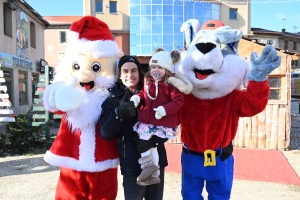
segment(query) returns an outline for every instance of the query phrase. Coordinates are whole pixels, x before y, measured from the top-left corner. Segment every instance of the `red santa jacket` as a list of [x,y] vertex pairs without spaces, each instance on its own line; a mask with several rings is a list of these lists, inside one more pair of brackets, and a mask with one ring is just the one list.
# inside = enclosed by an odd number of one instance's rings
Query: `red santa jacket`
[[118,157],[115,140],[107,141],[103,140],[99,135],[96,126],[92,126],[84,128],[81,130],[76,129],[75,131],[72,131],[69,125],[65,115],[64,115],[62,119],[59,131],[49,151],[46,152],[44,159],[52,165],[57,166],[61,166],[65,167],[79,171],[83,171],[94,172],[103,171],[107,169],[117,167],[119,162]]
[[203,152],[208,149],[212,149],[213,150],[226,147],[234,139],[237,130],[239,117],[248,117],[253,116],[264,110],[265,107],[268,101],[269,91],[268,81],[267,80],[263,82],[256,82],[250,81],[246,91],[235,90],[226,96],[214,99],[208,100],[199,99],[191,94],[185,96],[184,105],[179,113],[179,119],[182,125],[181,136],[183,143],[186,144],[189,149],[199,152]]
[[[140,98],[140,109],[138,117],[138,120],[144,123],[149,124],[159,125],[169,127],[175,127],[179,125],[177,114],[184,102],[184,97],[182,93],[176,88],[170,84],[166,84],[163,80],[158,82],[158,95],[155,100],[151,100],[148,96],[145,87],[141,89],[139,93],[137,94]],[[147,83],[149,90],[149,94],[154,98],[156,93],[155,81],[152,77],[147,77]],[[155,112],[153,109],[158,107],[163,106],[166,112],[166,116],[162,117],[159,121],[155,117]]]

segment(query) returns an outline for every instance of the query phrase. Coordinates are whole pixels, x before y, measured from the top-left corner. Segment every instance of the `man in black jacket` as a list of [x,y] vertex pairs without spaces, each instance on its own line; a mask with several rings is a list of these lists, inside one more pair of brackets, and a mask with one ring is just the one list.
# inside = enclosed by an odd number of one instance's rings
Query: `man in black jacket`
[[[123,56],[120,60],[118,66],[119,71],[118,82],[111,88],[109,88],[110,96],[106,99],[102,105],[102,112],[100,118],[100,122],[99,133],[102,138],[109,141],[115,137],[117,138],[117,145],[120,161],[121,173],[123,176],[123,183],[125,200],[142,200],[143,196],[147,200],[158,200],[163,199],[164,179],[164,168],[168,165],[166,151],[164,145],[165,139],[154,136],[149,140],[139,140],[136,133],[133,129],[134,124],[138,121],[137,110],[130,98],[134,94],[136,94],[143,85],[143,75],[141,71],[141,67],[139,62],[135,57],[129,56]],[[145,152],[152,147],[157,147],[159,155],[160,177],[160,182],[156,184],[153,184],[154,178],[150,177],[144,181],[137,184],[137,178],[141,172],[140,164],[138,162],[141,152]]]

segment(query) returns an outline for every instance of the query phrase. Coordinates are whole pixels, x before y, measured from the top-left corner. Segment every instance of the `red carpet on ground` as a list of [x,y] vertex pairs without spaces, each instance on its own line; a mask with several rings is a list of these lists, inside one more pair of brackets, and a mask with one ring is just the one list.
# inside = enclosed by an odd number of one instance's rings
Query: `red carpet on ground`
[[[272,150],[262,150],[250,149],[234,148],[234,155],[235,161],[234,168],[234,178],[236,179],[251,180],[256,181],[275,182],[279,183],[288,184],[300,185],[300,179],[296,173],[282,153],[283,152]],[[181,173],[181,160],[182,144],[173,144],[167,143],[166,146],[169,166],[165,170],[169,172],[174,172]]]

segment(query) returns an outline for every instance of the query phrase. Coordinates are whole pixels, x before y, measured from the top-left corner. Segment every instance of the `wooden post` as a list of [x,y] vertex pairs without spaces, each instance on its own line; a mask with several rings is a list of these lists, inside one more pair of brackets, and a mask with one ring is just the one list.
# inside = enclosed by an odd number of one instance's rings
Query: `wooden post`
[[264,111],[258,114],[258,145],[257,147],[261,149],[265,149],[266,147],[266,127],[265,129],[266,125],[266,110],[264,110]]
[[269,149],[271,145],[271,137],[272,121],[272,105],[267,105],[266,108],[266,149]]
[[278,126],[279,120],[278,122],[279,109],[279,105],[273,105],[272,114],[272,120],[271,137],[271,141],[270,148],[273,149],[277,149],[278,147]]
[[249,146],[249,147],[253,148],[257,148],[258,146],[257,141],[258,143],[258,115],[256,115],[250,118],[252,122],[252,128],[251,126],[252,134],[251,142]]
[[252,132],[253,134],[252,129],[253,129],[251,117],[244,117],[244,122],[245,130],[244,128],[245,142],[245,147],[246,147],[250,148],[252,143]]
[[244,124],[245,124],[244,122],[245,118],[243,117],[244,118],[240,118],[239,123],[239,125],[238,125],[240,129],[239,130],[238,145],[240,147],[245,147],[245,129]]
[[239,118],[239,121],[237,131],[235,136],[233,140],[233,145],[236,147],[238,147],[239,136],[240,128],[240,122],[241,118]]
[[285,122],[286,115],[286,111],[284,107],[280,107],[279,110],[279,118],[278,135],[278,150],[282,151],[285,150],[285,144],[286,136],[285,138],[286,134],[285,128],[286,120]]
[[[49,140],[50,138],[50,130],[49,113],[45,108],[45,134],[46,140]],[[48,86],[50,82],[49,77],[49,67],[47,64],[45,67],[45,74],[44,72],[45,78],[44,76],[45,80],[44,78],[45,82],[45,87],[47,87]]]

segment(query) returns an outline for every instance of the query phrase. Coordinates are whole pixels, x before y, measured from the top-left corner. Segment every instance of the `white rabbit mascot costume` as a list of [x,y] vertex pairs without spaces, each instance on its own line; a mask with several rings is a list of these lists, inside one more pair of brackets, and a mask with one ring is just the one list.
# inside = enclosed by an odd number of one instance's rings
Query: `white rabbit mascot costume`
[[[182,61],[177,67],[177,71],[181,73],[189,79],[193,85],[193,89],[190,95],[185,95],[184,105],[179,114],[179,118],[181,123],[181,132],[182,142],[184,143],[182,155],[182,196],[184,200],[199,200],[204,198],[201,196],[204,185],[208,193],[208,200],[226,200],[230,199],[233,180],[234,164],[234,159],[232,154],[233,148],[232,142],[237,132],[239,117],[248,117],[253,116],[264,110],[267,103],[269,95],[268,74],[280,65],[281,61],[281,57],[277,55],[277,51],[271,46],[266,46],[259,57],[256,53],[252,53],[250,64],[244,59],[237,55],[237,46],[242,36],[242,32],[231,28],[227,26],[223,26],[213,30],[200,30],[187,50],[182,52],[181,57]],[[248,83],[245,92],[241,89],[247,77]]]
[[109,96],[108,88],[114,85],[117,60],[122,54],[109,29],[108,25],[93,16],[86,16],[71,24],[68,45],[65,52],[65,57],[56,69],[54,82],[45,89],[43,100],[45,108],[51,112],[63,114],[59,131],[49,151],[47,151],[44,158],[49,164],[60,167],[60,175],[56,191],[56,195],[55,199],[103,199],[110,200],[116,198],[118,185],[117,180],[117,167],[119,163],[115,140],[109,141],[104,141],[100,136],[97,130],[98,122],[101,111],[101,105],[105,99]]

